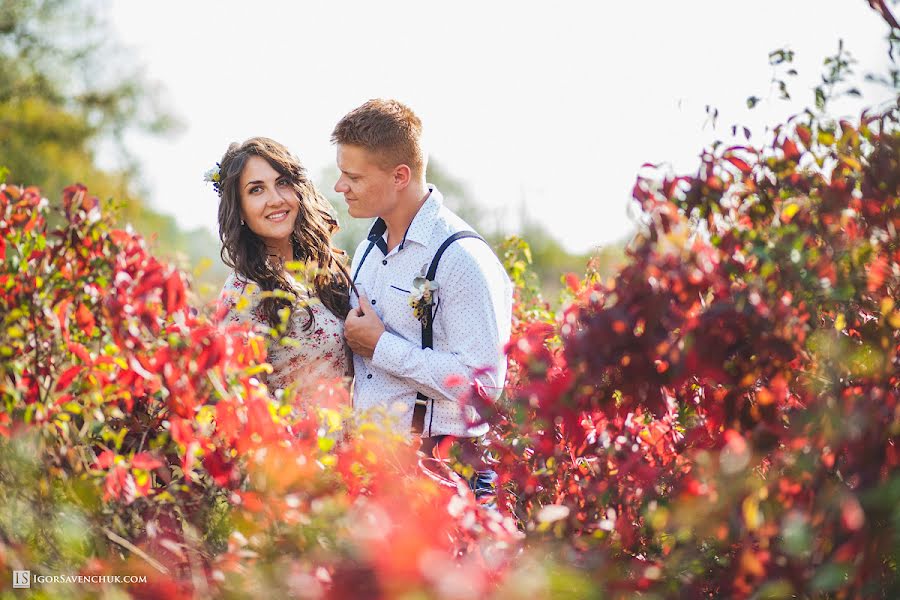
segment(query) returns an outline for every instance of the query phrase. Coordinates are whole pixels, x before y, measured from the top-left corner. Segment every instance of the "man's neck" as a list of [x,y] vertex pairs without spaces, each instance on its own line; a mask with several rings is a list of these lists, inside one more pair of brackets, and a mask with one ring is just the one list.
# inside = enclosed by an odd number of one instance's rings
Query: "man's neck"
[[388,252],[392,251],[396,246],[400,244],[416,215],[430,194],[430,191],[424,183],[406,189],[404,197],[391,214],[381,216],[387,225],[387,244]]

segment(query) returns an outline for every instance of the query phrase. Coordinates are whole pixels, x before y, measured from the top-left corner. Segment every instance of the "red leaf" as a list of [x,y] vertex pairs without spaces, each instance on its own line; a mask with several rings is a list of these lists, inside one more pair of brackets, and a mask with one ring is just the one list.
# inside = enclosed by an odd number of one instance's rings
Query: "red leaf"
[[163,466],[163,462],[158,459],[148,452],[142,452],[133,456],[131,463],[133,468],[148,470],[152,470],[157,468]]
[[71,352],[86,364],[92,364],[92,360],[88,351],[86,347],[79,343],[75,342],[69,342],[67,346],[70,352]]
[[189,421],[181,418],[176,417],[170,420],[170,434],[173,440],[177,443],[187,446],[190,442],[195,440],[194,431]]
[[796,129],[797,134],[800,138],[804,145],[808,148],[810,147],[811,137],[811,133],[809,129],[804,126],[798,126]]
[[114,460],[116,455],[112,450],[106,450],[99,455],[96,462],[93,466],[99,469],[107,469],[114,464]]
[[729,162],[739,169],[743,174],[749,173],[752,169],[748,163],[741,159],[733,155],[728,155],[723,158]]
[[118,229],[114,229],[109,232],[110,237],[114,243],[120,246],[124,246],[125,244],[133,239],[132,235],[123,230]]
[[[118,500],[123,494],[129,486],[129,481],[133,482],[133,479],[128,472],[126,468],[122,466],[118,466],[107,474],[104,487],[104,500]],[[130,503],[130,499],[126,496],[126,501]]]
[[54,311],[57,317],[59,326],[65,341],[69,341],[69,335],[68,328],[66,323],[68,306],[72,303],[70,298],[64,298],[58,303],[54,309]]
[[177,270],[171,274],[167,279],[165,283],[165,297],[164,306],[168,312],[174,312],[182,309],[185,304],[185,293],[184,284]]
[[203,458],[203,465],[218,486],[227,486],[231,478],[234,466],[233,462],[225,462],[217,451],[206,455]]
[[77,365],[66,370],[60,377],[55,388],[57,392],[61,391],[67,388],[73,380],[80,372],[83,368],[83,366]]
[[795,161],[800,157],[800,153],[796,145],[793,141],[789,139],[785,139],[782,148],[784,152],[785,159]]

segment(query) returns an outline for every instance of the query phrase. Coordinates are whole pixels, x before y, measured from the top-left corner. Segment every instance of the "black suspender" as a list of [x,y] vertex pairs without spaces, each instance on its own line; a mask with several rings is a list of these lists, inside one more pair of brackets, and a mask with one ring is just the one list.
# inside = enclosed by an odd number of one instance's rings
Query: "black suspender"
[[[438,249],[433,258],[427,271],[426,277],[428,281],[434,281],[439,262],[445,250],[453,243],[460,239],[469,238],[475,238],[487,243],[483,238],[473,231],[458,231],[447,238]],[[417,435],[421,434],[424,430],[424,422],[429,400],[432,404],[432,421],[433,419],[433,400],[419,392],[415,401],[412,422],[412,432]],[[433,332],[434,306],[426,312],[422,323],[421,348],[433,348]],[[375,245],[375,241],[371,241],[364,253],[353,277],[354,285],[361,268],[369,253]],[[431,431],[431,423],[429,423],[429,436]]]
[[369,245],[365,251],[355,272],[353,276],[353,280],[352,281],[354,285],[355,285],[359,272],[362,266],[372,249],[376,245],[376,241],[371,241]]
[[[476,238],[487,243],[483,238],[473,231],[459,231],[448,237],[440,246],[431,262],[426,275],[427,281],[434,281],[439,261],[443,253],[451,244],[460,239],[467,238]],[[420,392],[417,392],[412,419],[412,432],[416,435],[420,435],[424,430],[424,422],[429,398]],[[421,348],[433,348],[433,331],[434,305],[425,314],[422,324]],[[434,402],[431,398],[432,409],[431,420],[433,422],[434,410]],[[431,434],[431,421],[429,427],[429,437]]]

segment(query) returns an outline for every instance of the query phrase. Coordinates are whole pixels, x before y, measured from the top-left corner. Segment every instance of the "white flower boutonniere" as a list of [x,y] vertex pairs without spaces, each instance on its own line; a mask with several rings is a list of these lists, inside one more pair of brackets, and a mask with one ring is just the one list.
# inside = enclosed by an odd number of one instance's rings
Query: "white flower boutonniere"
[[429,281],[425,276],[418,276],[413,281],[413,289],[410,294],[409,299],[409,303],[417,320],[424,322],[426,316],[431,314],[431,308],[434,303],[434,292],[438,291],[439,285],[435,281]]

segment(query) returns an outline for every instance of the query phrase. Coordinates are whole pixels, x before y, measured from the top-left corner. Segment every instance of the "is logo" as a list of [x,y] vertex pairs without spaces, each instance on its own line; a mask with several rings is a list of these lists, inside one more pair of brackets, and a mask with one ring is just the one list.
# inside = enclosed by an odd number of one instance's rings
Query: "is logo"
[[13,570],[13,588],[30,588],[31,584],[30,571],[28,570]]

